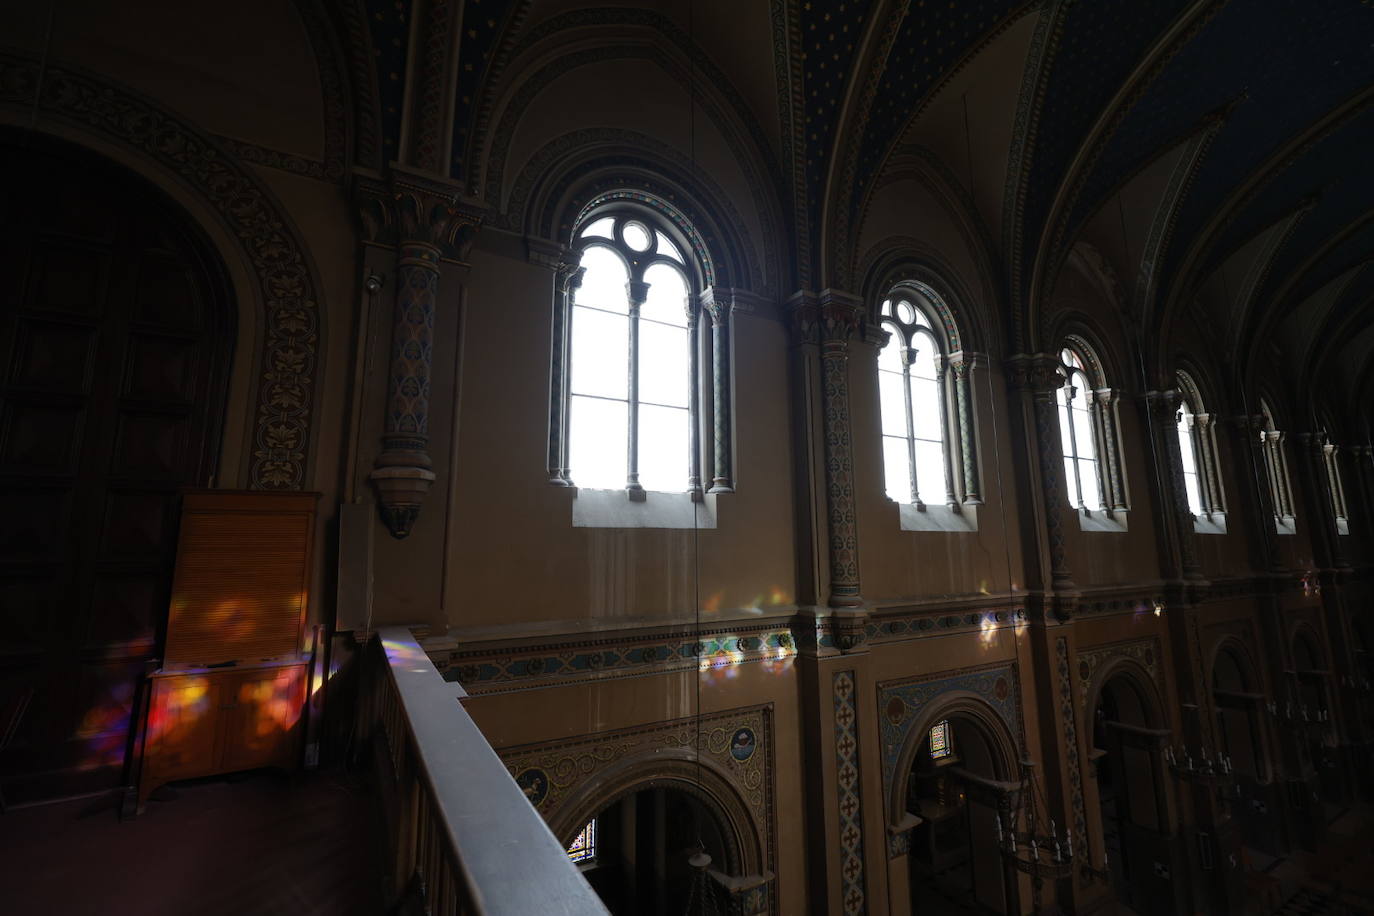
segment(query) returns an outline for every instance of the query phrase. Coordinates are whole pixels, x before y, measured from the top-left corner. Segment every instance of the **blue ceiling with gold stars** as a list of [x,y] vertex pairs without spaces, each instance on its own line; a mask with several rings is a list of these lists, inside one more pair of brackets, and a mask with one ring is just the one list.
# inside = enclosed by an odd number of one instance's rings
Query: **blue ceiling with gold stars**
[[856,50],[866,28],[872,0],[803,0],[799,9],[799,23],[804,56],[803,69],[805,179],[808,201],[814,215],[819,213],[840,108],[848,88]]
[[862,193],[877,172],[920,105],[965,56],[979,45],[1009,18],[1031,4],[1021,0],[912,0],[909,12],[900,26],[888,56],[869,115],[858,157],[853,206],[860,206]]
[[1150,47],[1188,5],[1187,0],[1151,0],[1147,2],[1112,3],[1087,1],[1075,3],[1067,9],[1058,48],[1052,60],[1038,127],[1024,210],[1025,245],[1036,246],[1056,193],[1086,135]]
[[[1306,205],[1307,209],[1274,255],[1257,299],[1262,303],[1288,288],[1288,295],[1307,295],[1374,252],[1374,223],[1361,224],[1374,210],[1374,108],[1353,108],[1268,174],[1245,199],[1233,199],[1237,189],[1271,166],[1280,150],[1374,83],[1374,3],[1358,0],[1218,0],[1187,29],[1175,29],[1198,10],[1194,0],[1156,0],[1128,3],[1067,0],[1059,7],[1036,0],[919,0],[883,5],[879,0],[787,0],[800,41],[802,144],[797,165],[815,243],[825,230],[820,219],[832,155],[846,147],[855,154],[853,186],[844,189],[851,219],[908,125],[940,85],[1005,26],[1031,9],[1060,10],[1059,26],[1050,42],[1034,137],[1027,156],[1021,256],[1031,259],[1074,158],[1090,153],[1089,168],[1075,189],[1059,239],[1069,242],[1113,193],[1151,162],[1226,112],[1176,213],[1175,228],[1159,265],[1167,296],[1187,253],[1204,243],[1194,284],[1261,231]],[[519,10],[530,9],[528,0],[435,0],[462,6],[451,172],[458,176],[493,61]],[[368,16],[386,161],[397,157],[405,87],[406,51],[414,0],[362,0]],[[841,110],[854,89],[872,78],[876,89],[854,145],[836,143]],[[1133,74],[1141,84],[1096,151],[1083,149],[1089,133]],[[893,37],[885,55],[861,66],[859,55],[867,40],[880,53],[887,36]],[[1293,275],[1342,233],[1352,233],[1297,277]],[[1139,72],[1150,51],[1165,51],[1155,72]],[[1215,215],[1235,208],[1210,237],[1201,237]],[[1366,277],[1348,293],[1357,296],[1371,281]],[[902,14],[900,23],[874,18]]]
[[411,0],[366,0],[366,9],[376,70],[383,148],[383,160],[388,163],[397,156],[401,128],[410,23]]
[[[1196,129],[1207,114],[1239,99],[1214,139],[1181,206],[1172,240],[1163,260],[1161,277],[1175,281],[1185,253],[1200,241],[1199,234],[1245,179],[1257,171],[1287,143],[1355,93],[1374,84],[1374,7],[1356,0],[1231,0],[1167,65],[1134,106],[1111,139],[1090,180],[1075,216],[1078,224],[1126,177]],[[1212,254],[1212,262],[1300,204],[1308,194],[1328,191],[1277,256],[1270,283],[1280,283],[1284,268],[1300,263],[1324,237],[1361,207],[1374,205],[1367,176],[1369,123],[1362,118],[1301,155],[1247,203]]]

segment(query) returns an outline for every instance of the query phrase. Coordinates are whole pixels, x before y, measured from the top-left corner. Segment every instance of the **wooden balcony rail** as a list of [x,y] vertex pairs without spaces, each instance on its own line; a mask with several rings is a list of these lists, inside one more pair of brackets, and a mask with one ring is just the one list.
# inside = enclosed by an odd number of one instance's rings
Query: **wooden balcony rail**
[[459,701],[465,695],[459,685],[444,681],[406,627],[382,627],[373,635],[364,656],[359,711],[364,734],[370,736],[388,835],[388,869],[393,888],[410,896],[423,896],[423,911],[436,916],[502,916],[607,914],[606,910]]

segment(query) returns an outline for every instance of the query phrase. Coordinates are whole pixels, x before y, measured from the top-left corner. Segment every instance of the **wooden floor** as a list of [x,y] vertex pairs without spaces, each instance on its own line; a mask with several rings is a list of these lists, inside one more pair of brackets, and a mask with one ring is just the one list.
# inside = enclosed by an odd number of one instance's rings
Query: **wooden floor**
[[177,785],[167,799],[150,801],[144,816],[120,822],[113,798],[98,798],[13,810],[0,818],[0,913],[10,916],[61,914],[68,916],[188,916],[307,916],[374,916],[382,911],[380,829],[373,802],[360,782],[331,772],[303,775],[294,782],[272,770]]

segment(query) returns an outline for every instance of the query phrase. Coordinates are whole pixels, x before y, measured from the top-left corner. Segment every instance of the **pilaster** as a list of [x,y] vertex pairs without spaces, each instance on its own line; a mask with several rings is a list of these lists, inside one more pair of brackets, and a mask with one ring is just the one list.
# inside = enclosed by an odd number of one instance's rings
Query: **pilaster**
[[[394,538],[405,538],[409,533],[435,477],[428,449],[434,318],[440,303],[441,268],[448,265],[450,276],[466,274],[468,252],[483,218],[480,209],[461,200],[456,185],[396,169],[387,180],[360,177],[355,184],[355,197],[366,238],[373,243],[393,248],[396,252],[395,295],[383,446],[369,478],[378,492],[380,514]],[[444,289],[444,302],[458,302],[461,291]]]
[[819,318],[821,373],[823,389],[823,426],[830,578],[829,605],[834,608],[857,608],[863,605],[860,589],[858,534],[854,490],[848,372],[849,347],[862,325],[861,301],[855,296],[835,290],[826,290],[819,297]]
[[[1008,360],[1008,376],[1014,403],[1018,403],[1026,454],[1035,456],[1038,467],[1029,481],[1029,500],[1044,526],[1036,539],[1042,546],[1038,567],[1048,560],[1050,576],[1047,583],[1041,573],[1041,587],[1047,586],[1056,593],[1076,591],[1067,560],[1063,522],[1063,509],[1067,504],[1062,487],[1062,461],[1055,394],[1065,381],[1058,357],[1050,353],[1016,354]],[[1057,597],[1054,604],[1063,617],[1062,602]]]

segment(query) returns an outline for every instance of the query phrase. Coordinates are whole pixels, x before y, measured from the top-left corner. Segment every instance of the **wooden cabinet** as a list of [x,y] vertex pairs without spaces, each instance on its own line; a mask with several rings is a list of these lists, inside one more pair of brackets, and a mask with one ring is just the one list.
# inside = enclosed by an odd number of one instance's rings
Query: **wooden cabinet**
[[300,756],[307,664],[305,660],[282,663],[267,663],[235,668],[159,671],[152,675],[145,755],[138,795],[140,809],[153,789],[170,781],[266,766],[294,769]]
[[202,490],[185,492],[162,668],[149,676],[137,801],[140,810],[153,789],[169,781],[268,766],[292,769],[300,764],[309,659],[302,651],[317,494]]

